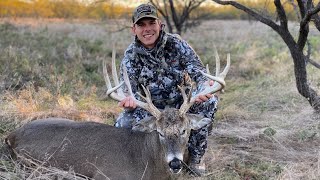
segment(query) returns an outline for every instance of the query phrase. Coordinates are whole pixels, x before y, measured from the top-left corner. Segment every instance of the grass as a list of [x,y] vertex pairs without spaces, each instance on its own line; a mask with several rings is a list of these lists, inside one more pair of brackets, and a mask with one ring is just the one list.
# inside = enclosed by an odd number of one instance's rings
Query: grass
[[[320,132],[319,115],[314,114],[306,99],[300,96],[296,90],[293,72],[293,64],[287,48],[278,35],[268,28],[258,22],[234,21],[207,21],[197,28],[182,35],[196,50],[204,63],[209,64],[213,72],[214,64],[214,57],[213,46],[217,49],[224,65],[227,53],[231,53],[232,66],[226,80],[227,86],[219,104],[213,135],[209,139],[209,146],[205,157],[208,173],[203,178],[183,177],[181,179],[218,179],[229,180],[256,179],[260,180],[269,179],[281,180],[294,179],[316,179],[320,176],[319,160]],[[129,30],[117,31],[118,25],[113,23],[82,21],[41,21],[29,19],[19,20],[0,23],[0,136],[2,140],[10,131],[31,120],[52,116],[70,118],[81,121],[90,120],[113,124],[114,119],[120,110],[114,101],[103,100],[105,90],[101,66],[103,58],[111,59],[112,42],[116,42],[118,64],[125,49],[132,39]],[[1,174],[9,175],[10,179],[31,177],[36,170],[42,169],[38,175],[44,179],[49,179],[56,175],[62,175],[67,174],[69,179],[73,179],[72,172],[64,172],[37,166],[33,169],[26,169],[17,162],[10,160],[2,151],[0,165]],[[308,64],[308,73],[309,83],[316,89],[320,89],[320,77],[317,69]],[[312,58],[317,61],[320,38],[310,29],[310,42],[313,48]],[[296,28],[295,24],[291,24],[292,29]]]

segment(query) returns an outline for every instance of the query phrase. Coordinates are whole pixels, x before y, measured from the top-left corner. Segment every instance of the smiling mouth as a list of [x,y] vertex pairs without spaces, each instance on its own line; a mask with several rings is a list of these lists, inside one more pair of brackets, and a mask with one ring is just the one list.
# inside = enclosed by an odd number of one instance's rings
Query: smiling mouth
[[150,34],[142,36],[145,38],[149,38],[153,36],[153,34]]

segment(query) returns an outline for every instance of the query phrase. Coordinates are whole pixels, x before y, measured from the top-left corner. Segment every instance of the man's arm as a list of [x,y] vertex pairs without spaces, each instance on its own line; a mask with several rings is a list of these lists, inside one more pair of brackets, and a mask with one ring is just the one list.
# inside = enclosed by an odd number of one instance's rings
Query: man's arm
[[[201,71],[206,72],[206,70],[204,66],[199,57],[194,50],[186,41],[182,40],[181,41],[181,52],[183,52],[182,57],[182,63],[184,64],[185,68],[193,81],[197,82],[197,88],[196,92],[201,91],[201,87],[203,86],[207,86],[208,83],[211,87],[214,83],[215,82],[211,80],[208,81],[206,77],[205,77],[199,72]],[[213,94],[208,94],[204,95],[201,95],[197,97],[196,102],[200,103],[204,102],[213,97]]]

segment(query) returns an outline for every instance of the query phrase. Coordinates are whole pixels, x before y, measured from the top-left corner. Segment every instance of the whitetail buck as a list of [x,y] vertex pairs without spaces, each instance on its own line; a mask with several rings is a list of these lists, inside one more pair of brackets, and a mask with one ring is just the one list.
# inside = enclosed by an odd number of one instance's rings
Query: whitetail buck
[[[201,94],[213,93],[222,89],[225,85],[224,79],[230,67],[230,56],[228,55],[227,60],[227,64],[223,72],[219,74],[219,58],[217,58],[216,77],[203,73],[207,77],[215,81],[214,85],[206,87],[203,91],[191,98],[191,92],[187,95],[183,87],[179,87],[183,96],[184,101],[180,109],[168,108],[161,110],[157,109],[153,104],[148,89],[143,87],[146,95],[143,102],[135,99],[137,105],[151,113],[154,116],[139,122],[132,130],[125,129],[94,122],[76,122],[71,120],[52,118],[40,120],[36,120],[25,125],[10,134],[5,140],[13,152],[21,157],[33,159],[42,162],[43,165],[56,167],[66,170],[73,170],[78,173],[97,180],[102,179],[127,179],[132,180],[139,179],[154,180],[168,179],[172,173],[179,173],[183,166],[183,155],[186,149],[191,129],[198,129],[206,125],[212,120],[205,118],[201,119],[195,115],[188,114],[187,111],[195,101],[195,97]],[[119,83],[115,67],[115,61],[113,57],[112,67],[113,77],[116,86],[112,87],[106,68],[106,64],[104,60],[103,68],[105,79],[108,89],[107,94],[112,98],[119,101],[126,97],[119,87],[123,86],[123,82]],[[124,69],[124,81],[132,95],[131,88],[126,71]]]

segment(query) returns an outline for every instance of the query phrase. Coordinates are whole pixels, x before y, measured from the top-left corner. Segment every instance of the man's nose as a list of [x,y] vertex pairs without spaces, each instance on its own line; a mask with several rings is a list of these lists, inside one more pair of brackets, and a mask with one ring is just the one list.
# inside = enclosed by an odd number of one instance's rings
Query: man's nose
[[146,25],[144,28],[145,31],[147,31],[151,30],[151,25]]

